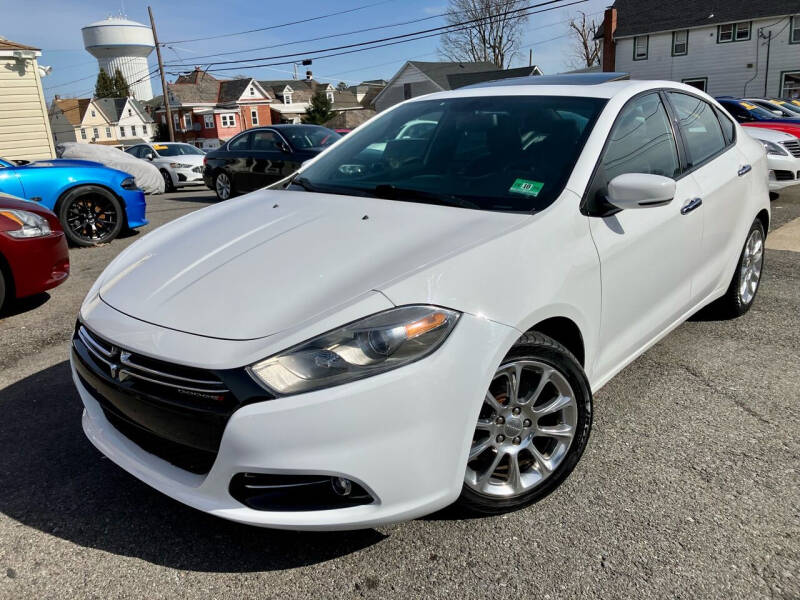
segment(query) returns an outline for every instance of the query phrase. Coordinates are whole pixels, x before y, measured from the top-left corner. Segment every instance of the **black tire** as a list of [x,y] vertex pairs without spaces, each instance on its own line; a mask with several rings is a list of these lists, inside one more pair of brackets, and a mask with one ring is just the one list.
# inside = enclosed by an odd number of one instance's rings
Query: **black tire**
[[165,193],[169,193],[174,192],[176,188],[172,180],[172,178],[168,171],[162,169],[161,172],[165,185]]
[[[559,373],[571,388],[575,398],[574,409],[577,415],[575,420],[574,435],[566,452],[552,471],[530,489],[516,495],[502,496],[484,494],[469,486],[465,480],[460,497],[456,503],[456,508],[468,513],[486,515],[498,514],[519,509],[536,502],[546,496],[558,487],[573,470],[585,449],[590,435],[592,420],[592,394],[585,374],[578,360],[563,346],[551,338],[538,332],[531,332],[523,335],[507,354],[501,366],[517,360],[532,361],[546,365]],[[539,396],[545,396],[544,390]],[[524,381],[524,375],[520,379]]]
[[[745,243],[740,254],[735,271],[729,286],[724,295],[709,305],[705,312],[710,318],[725,319],[732,319],[743,315],[752,307],[759,288],[764,261],[764,247],[765,233],[763,225],[759,219],[755,219],[748,232]],[[745,276],[749,271],[743,268],[747,259],[749,245],[754,234],[760,241],[759,266],[754,288],[750,285],[750,294],[743,295],[742,291]]]
[[70,190],[60,203],[58,215],[68,240],[72,245],[86,247],[107,243],[116,238],[125,225],[125,216],[120,202],[114,194],[102,187],[89,185],[80,187]]
[[[225,171],[221,171],[215,175],[213,182],[213,188],[217,196],[218,200],[223,201],[228,200],[234,197],[236,193],[231,176]],[[227,181],[227,185],[222,183]],[[227,194],[226,196],[225,190],[227,190]]]

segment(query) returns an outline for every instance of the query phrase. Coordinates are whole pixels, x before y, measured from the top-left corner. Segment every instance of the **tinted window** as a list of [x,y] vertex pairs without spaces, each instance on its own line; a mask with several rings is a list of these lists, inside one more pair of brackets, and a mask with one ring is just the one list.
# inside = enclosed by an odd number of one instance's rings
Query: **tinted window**
[[278,142],[280,141],[277,135],[271,131],[257,131],[252,134],[251,149],[259,151],[278,151],[280,150]]
[[396,108],[349,135],[333,149],[302,171],[300,180],[313,190],[366,195],[391,199],[457,205],[490,210],[523,211],[539,210],[557,198],[572,170],[585,141],[606,101],[598,98],[543,96],[502,96],[453,98],[413,102]]
[[730,144],[735,141],[735,127],[729,116],[723,110],[719,110],[715,108],[718,118],[722,127],[723,133],[726,143]]
[[231,141],[228,145],[228,150],[233,151],[237,151],[246,150],[250,148],[251,134],[246,134],[238,137]]
[[187,144],[164,144],[156,147],[161,156],[170,156],[193,155],[201,155],[205,153],[193,145]]
[[674,137],[670,125],[669,118],[658,94],[648,94],[631,100],[622,110],[612,130],[600,164],[600,186],[603,190],[611,180],[619,175],[629,173],[642,173],[674,177],[679,174],[680,166]]
[[722,151],[727,144],[724,138],[720,124],[711,106],[706,102],[696,97],[676,92],[669,92],[669,98],[677,114],[679,126],[687,148],[689,166],[697,165]]
[[323,148],[330,145],[337,141],[341,136],[332,130],[320,126],[306,125],[297,125],[289,128],[282,129],[281,133],[286,137],[293,148],[298,149]]

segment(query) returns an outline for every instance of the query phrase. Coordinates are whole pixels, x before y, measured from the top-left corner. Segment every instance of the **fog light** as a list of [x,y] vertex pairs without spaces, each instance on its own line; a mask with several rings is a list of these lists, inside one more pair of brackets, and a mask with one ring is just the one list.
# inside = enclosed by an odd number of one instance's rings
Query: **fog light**
[[352,491],[352,483],[349,479],[338,477],[332,477],[331,480],[331,484],[334,491],[337,495],[342,496],[349,496]]
[[772,181],[776,181],[776,175],[774,171],[775,170],[770,170],[769,173],[769,180]]

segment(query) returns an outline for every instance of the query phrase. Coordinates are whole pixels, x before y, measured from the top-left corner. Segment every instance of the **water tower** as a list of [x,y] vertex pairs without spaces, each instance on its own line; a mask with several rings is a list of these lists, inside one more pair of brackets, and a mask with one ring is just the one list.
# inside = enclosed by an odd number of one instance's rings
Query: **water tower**
[[110,17],[104,20],[93,23],[82,28],[85,49],[97,59],[100,67],[112,77],[119,68],[129,85],[133,97],[141,101],[151,100],[153,96],[149,75],[148,57],[155,47],[151,28],[143,24],[132,21],[122,17]]

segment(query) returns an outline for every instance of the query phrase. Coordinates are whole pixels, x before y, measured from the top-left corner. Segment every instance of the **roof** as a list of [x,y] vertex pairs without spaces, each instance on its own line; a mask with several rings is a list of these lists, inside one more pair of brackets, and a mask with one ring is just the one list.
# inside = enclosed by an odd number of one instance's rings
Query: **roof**
[[[613,7],[617,9],[617,28],[615,34],[616,38],[666,31],[721,24],[725,23],[797,14],[798,10],[798,0],[760,0],[756,3],[749,0],[716,0],[712,1],[684,0],[615,0]],[[597,34],[602,37],[602,25]]]
[[8,40],[4,38],[0,37],[0,50],[25,50],[40,51],[40,49],[32,46],[29,46]]
[[57,99],[53,101],[53,105],[64,114],[64,116],[71,125],[76,126],[80,125],[85,115],[89,105],[92,99],[84,98],[79,99],[75,98],[66,98],[64,99]]
[[196,68],[195,70],[187,74],[179,76],[173,84],[168,84],[168,90],[177,101],[183,104],[212,103],[217,103],[219,94],[219,85],[220,81],[212,75]]
[[366,109],[360,110],[348,110],[339,112],[331,119],[325,123],[326,127],[333,129],[339,128],[352,129],[362,124],[377,114],[375,110]]
[[[495,64],[487,61],[477,62],[431,62],[409,61],[409,64],[414,66],[443,89],[451,89],[448,80],[449,75],[472,73],[491,71],[501,71]],[[404,66],[401,71],[406,67]]]
[[219,81],[219,87],[218,102],[223,103],[236,102],[248,87],[253,79],[247,78],[240,78],[238,79]]
[[153,122],[152,117],[146,112],[143,104],[131,97],[132,98],[103,98],[95,99],[95,103],[111,122],[115,122],[119,121],[128,102],[142,115],[144,122]]
[[465,73],[456,73],[447,75],[448,89],[454,89],[483,82],[500,80],[510,78],[533,76],[537,75],[541,76],[541,71],[538,66],[531,66],[513,69],[501,70],[494,70]]
[[121,17],[116,17],[110,16],[108,18],[98,21],[92,23],[81,28],[84,29],[105,26],[135,26],[150,29],[150,27],[144,24]]

